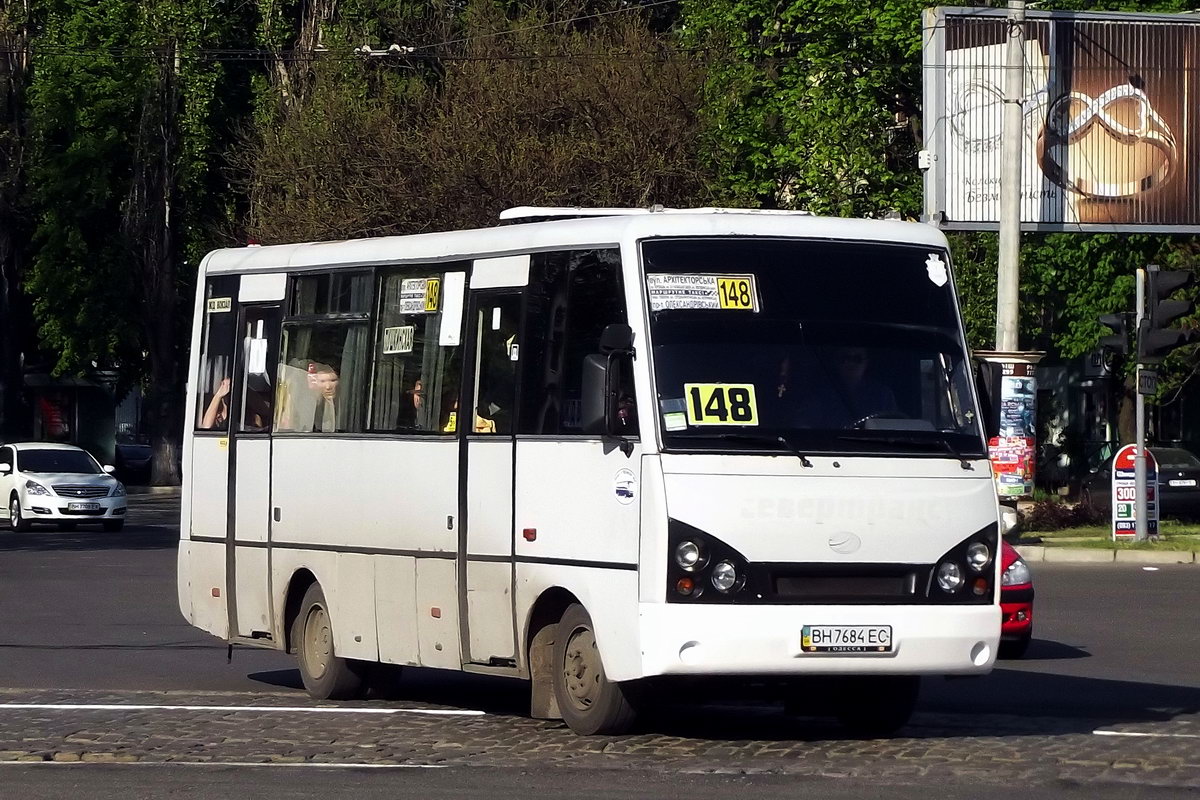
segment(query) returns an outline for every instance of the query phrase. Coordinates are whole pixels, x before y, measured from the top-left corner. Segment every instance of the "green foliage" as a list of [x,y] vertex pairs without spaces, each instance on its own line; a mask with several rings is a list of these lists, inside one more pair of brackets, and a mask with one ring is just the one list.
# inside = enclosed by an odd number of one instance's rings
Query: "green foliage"
[[715,171],[722,199],[731,203],[798,208],[831,215],[879,215],[893,208],[913,217],[921,212],[920,181],[914,164],[918,141],[913,129],[920,83],[920,14],[926,3],[910,0],[866,4],[849,0],[794,0],[783,5],[765,0],[693,0],[684,4],[683,25],[687,44],[706,49],[711,59],[704,106],[707,122],[706,153]]

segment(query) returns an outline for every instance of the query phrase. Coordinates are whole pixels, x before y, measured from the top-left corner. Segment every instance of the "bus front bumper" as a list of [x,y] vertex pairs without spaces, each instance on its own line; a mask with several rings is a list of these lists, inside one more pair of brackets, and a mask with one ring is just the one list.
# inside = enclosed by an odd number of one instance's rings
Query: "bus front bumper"
[[[791,606],[642,603],[640,607],[640,629],[643,677],[662,675],[927,674],[968,675],[988,673],[994,665],[1001,626],[1000,606]],[[801,648],[802,630],[805,626],[891,626],[892,651],[881,653],[807,653]]]

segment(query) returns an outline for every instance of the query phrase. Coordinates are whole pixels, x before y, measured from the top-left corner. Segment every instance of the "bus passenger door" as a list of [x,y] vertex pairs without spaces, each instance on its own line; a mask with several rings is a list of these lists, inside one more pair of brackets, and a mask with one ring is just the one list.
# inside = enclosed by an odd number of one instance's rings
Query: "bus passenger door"
[[282,310],[279,304],[241,305],[239,312],[235,358],[235,375],[230,394],[232,419],[230,442],[231,458],[229,506],[231,510],[227,538],[227,568],[234,591],[229,599],[230,633],[242,637],[264,638],[273,637],[270,586],[270,485],[272,442],[270,436],[273,412],[275,365],[277,361]]
[[457,416],[465,434],[465,522],[459,555],[460,609],[465,609],[463,639],[464,662],[509,666],[516,660],[513,594],[514,411],[520,346],[516,337],[519,329],[521,293],[511,290],[474,291],[468,335],[473,345],[472,368],[463,394],[469,405]]

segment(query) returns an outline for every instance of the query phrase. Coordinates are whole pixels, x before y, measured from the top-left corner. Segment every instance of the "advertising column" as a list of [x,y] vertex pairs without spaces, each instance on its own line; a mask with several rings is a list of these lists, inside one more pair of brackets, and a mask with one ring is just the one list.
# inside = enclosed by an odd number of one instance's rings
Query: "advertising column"
[[992,406],[997,419],[991,420],[987,430],[996,432],[989,439],[989,457],[992,463],[997,492],[1000,497],[1013,499],[1032,496],[1036,464],[1037,392],[1036,365],[1043,353],[990,352],[986,353],[976,352],[977,356],[987,363],[998,366],[998,376],[990,387]]

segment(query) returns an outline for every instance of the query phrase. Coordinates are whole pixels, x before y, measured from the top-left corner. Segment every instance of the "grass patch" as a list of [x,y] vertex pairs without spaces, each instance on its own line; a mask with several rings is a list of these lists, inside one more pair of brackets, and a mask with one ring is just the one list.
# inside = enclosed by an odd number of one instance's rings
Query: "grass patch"
[[1119,550],[1144,550],[1190,552],[1200,550],[1200,536],[1172,536],[1161,538],[1157,541],[1137,542],[1115,542],[1108,538],[1092,538],[1065,540],[1061,538],[1045,538],[1041,544],[1048,547],[1077,548]]

